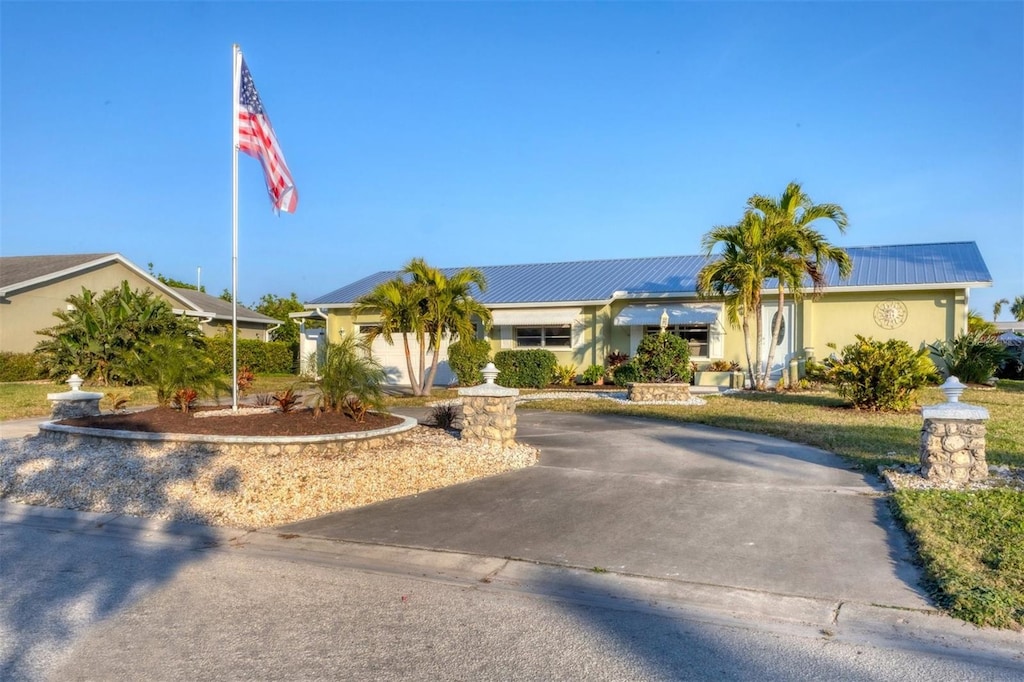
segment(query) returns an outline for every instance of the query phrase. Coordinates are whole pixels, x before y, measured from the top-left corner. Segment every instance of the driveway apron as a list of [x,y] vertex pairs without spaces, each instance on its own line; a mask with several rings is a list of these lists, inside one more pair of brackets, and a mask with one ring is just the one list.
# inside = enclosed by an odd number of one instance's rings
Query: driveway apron
[[929,607],[904,537],[891,516],[880,487],[832,453],[754,434],[647,419],[520,410],[518,439],[541,450],[536,467],[283,526],[282,531],[341,540],[443,550],[527,560],[783,594],[917,608]]

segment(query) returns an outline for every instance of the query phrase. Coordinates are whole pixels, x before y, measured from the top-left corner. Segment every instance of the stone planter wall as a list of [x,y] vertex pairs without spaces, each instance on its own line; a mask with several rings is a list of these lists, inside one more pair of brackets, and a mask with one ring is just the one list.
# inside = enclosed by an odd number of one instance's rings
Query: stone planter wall
[[467,442],[502,448],[514,446],[517,420],[515,412],[515,401],[520,391],[491,384],[484,384],[479,386],[458,390],[462,401],[462,439]]
[[627,387],[627,397],[629,401],[644,402],[681,401],[689,400],[691,396],[689,384],[679,383],[629,383]]
[[976,420],[926,419],[922,430],[920,463],[922,475],[930,480],[964,483],[985,479],[988,475],[985,446],[986,427],[984,421]]
[[927,479],[940,482],[960,484],[986,479],[988,475],[985,446],[986,427],[984,422],[990,417],[986,408],[951,401],[944,404],[923,407],[922,412],[924,423],[921,434],[920,453],[921,474]]
[[99,448],[112,445],[133,445],[147,456],[178,453],[186,450],[210,455],[227,454],[260,457],[271,457],[283,455],[299,455],[309,457],[343,457],[368,450],[377,449],[404,439],[406,433],[417,425],[416,419],[406,418],[402,424],[374,431],[353,433],[286,437],[232,436],[149,433],[69,426],[47,422],[41,424],[38,438],[67,447],[80,447]]

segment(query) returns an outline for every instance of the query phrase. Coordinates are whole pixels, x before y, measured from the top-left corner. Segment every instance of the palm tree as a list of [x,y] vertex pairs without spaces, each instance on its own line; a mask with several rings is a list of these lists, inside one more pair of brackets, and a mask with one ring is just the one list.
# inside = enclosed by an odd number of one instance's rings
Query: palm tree
[[[848,223],[845,211],[837,204],[814,204],[798,183],[792,182],[778,198],[755,194],[748,199],[744,217],[737,226],[715,228],[702,238],[705,255],[710,256],[716,245],[722,242],[723,251],[719,260],[708,263],[698,276],[698,291],[703,295],[724,295],[731,323],[742,316],[746,350],[752,385],[764,390],[770,376],[775,344],[769,344],[768,355],[762,366],[761,347],[762,324],[761,317],[762,288],[771,280],[776,280],[778,312],[773,322],[772,338],[778,338],[781,333],[783,307],[787,290],[796,299],[803,297],[805,280],[810,280],[815,298],[821,294],[827,280],[825,272],[829,263],[836,266],[841,277],[849,277],[853,264],[844,249],[834,246],[810,224],[821,219],[831,220],[844,233]],[[755,321],[756,363],[750,363],[750,327],[748,319],[751,315]]]
[[1008,305],[1010,303],[1008,299],[1004,298],[994,301],[993,308],[993,322],[997,321],[998,318],[1002,310],[1004,305]]
[[[804,278],[809,278],[812,284],[814,297],[819,297],[827,281],[825,270],[830,263],[835,265],[841,278],[848,278],[852,271],[852,262],[845,250],[830,243],[823,234],[810,225],[821,219],[831,220],[843,235],[848,225],[848,218],[843,208],[837,204],[815,204],[798,183],[792,181],[778,198],[754,194],[747,202],[748,210],[763,216],[768,232],[774,235],[773,243],[784,263],[768,276],[777,278],[778,314],[775,318],[771,338],[778,338],[781,332],[783,306],[787,287],[794,299],[802,298]],[[769,345],[762,386],[768,382],[776,344]]]
[[1011,306],[1010,311],[1016,321],[1024,321],[1024,295],[1015,297],[1013,304]]
[[[391,345],[394,333],[400,333],[402,337],[409,379],[414,395],[421,395],[421,383],[418,377],[422,376],[424,360],[424,345],[425,335],[421,311],[424,294],[422,287],[414,283],[405,281],[402,277],[395,277],[376,286],[373,290],[356,301],[353,310],[353,314],[372,312],[378,314],[380,318],[379,325],[372,327],[367,336],[367,348],[378,335]],[[409,333],[414,334],[420,348],[420,375],[414,371],[409,340]]]
[[701,296],[716,296],[724,298],[728,321],[734,327],[741,326],[743,333],[748,372],[751,387],[757,385],[756,367],[761,367],[761,348],[759,343],[755,346],[756,364],[751,359],[750,318],[754,317],[755,334],[758,339],[761,334],[761,316],[755,313],[761,309],[762,286],[766,277],[762,260],[756,255],[762,253],[763,221],[758,215],[748,213],[736,226],[716,226],[701,238],[705,256],[709,257],[717,244],[722,244],[722,251],[719,258],[712,260],[698,273],[697,288]]
[[[411,275],[413,284],[422,288],[424,297],[421,304],[423,326],[432,355],[432,363],[428,374],[422,377],[422,394],[428,394],[436,375],[441,345],[445,337],[454,340],[460,337],[469,337],[473,335],[473,318],[478,319],[488,328],[492,318],[489,310],[473,298],[473,289],[483,292],[486,288],[486,280],[482,272],[474,268],[463,269],[448,277],[440,270],[429,265],[421,258],[412,259],[403,270]],[[421,371],[424,364],[421,357]],[[423,354],[423,344],[420,348]]]

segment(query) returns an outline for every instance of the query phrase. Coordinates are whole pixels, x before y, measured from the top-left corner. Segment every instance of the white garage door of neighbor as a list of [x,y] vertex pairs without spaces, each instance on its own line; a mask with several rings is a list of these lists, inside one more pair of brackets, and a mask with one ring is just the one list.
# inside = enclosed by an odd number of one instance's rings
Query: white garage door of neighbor
[[[404,346],[401,336],[396,334],[393,338],[394,344],[389,344],[381,337],[376,338],[373,343],[371,349],[374,358],[381,363],[387,377],[387,383],[394,385],[411,385],[409,380]],[[448,342],[444,341],[441,345],[434,385],[441,386],[447,386],[455,382],[455,377],[447,361]],[[410,338],[409,343],[414,371],[419,372],[419,347],[415,339]],[[432,351],[428,348],[426,352],[426,370],[428,373],[432,359]]]

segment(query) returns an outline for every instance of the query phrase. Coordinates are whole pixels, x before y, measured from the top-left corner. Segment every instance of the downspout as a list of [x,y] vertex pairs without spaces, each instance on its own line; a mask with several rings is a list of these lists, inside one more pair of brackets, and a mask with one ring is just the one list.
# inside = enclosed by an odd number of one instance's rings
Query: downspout
[[282,326],[283,323],[279,323],[267,328],[265,331],[265,342],[270,342],[270,333],[278,328]]
[[964,314],[962,332],[963,336],[967,334],[969,330],[969,312],[970,308],[969,304],[970,296],[970,288],[965,286],[964,295],[965,299],[964,310]]

